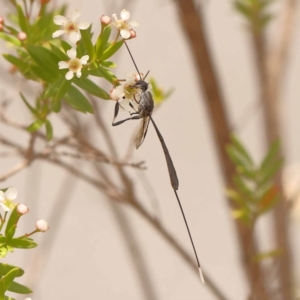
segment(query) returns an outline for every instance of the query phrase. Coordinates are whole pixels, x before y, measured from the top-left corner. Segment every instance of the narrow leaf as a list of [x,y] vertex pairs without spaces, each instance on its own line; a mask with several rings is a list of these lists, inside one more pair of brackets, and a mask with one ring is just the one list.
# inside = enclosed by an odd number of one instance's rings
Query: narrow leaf
[[32,293],[32,290],[25,286],[21,284],[14,281],[13,281],[8,288],[8,292],[9,291],[20,294],[28,294]]
[[106,26],[99,36],[96,43],[96,55],[97,59],[101,59],[102,56],[106,45],[107,45],[111,32],[111,28],[110,26]]
[[98,97],[106,100],[110,99],[110,97],[108,93],[106,92],[92,81],[87,78],[76,78],[74,81],[75,84],[79,87],[91,94]]
[[91,40],[91,37],[90,30],[80,30],[81,36],[82,37],[81,40],[84,44],[88,55],[89,55],[90,60],[93,60],[95,54],[95,50]]
[[115,43],[112,43],[103,53],[103,54],[101,58],[102,60],[106,60],[107,59],[117,52],[123,44],[123,40],[121,40]]
[[86,112],[93,113],[93,108],[89,101],[86,98],[78,89],[73,86],[72,85],[70,89],[68,92],[65,96],[64,99],[70,106],[76,110],[86,113]]
[[45,123],[41,120],[39,119],[35,121],[25,129],[29,132],[34,132],[40,129],[40,127]]
[[25,16],[23,11],[20,5],[19,4],[17,5],[18,19],[20,27],[24,33],[25,32],[28,36],[29,31],[28,28],[28,20]]
[[16,225],[20,217],[20,215],[17,210],[17,204],[14,209],[12,211],[8,220],[5,231],[5,236],[7,237],[9,233],[10,228],[15,225]]
[[52,139],[53,135],[53,129],[51,124],[49,120],[46,120],[45,123],[46,129],[46,133],[47,141],[50,141]]

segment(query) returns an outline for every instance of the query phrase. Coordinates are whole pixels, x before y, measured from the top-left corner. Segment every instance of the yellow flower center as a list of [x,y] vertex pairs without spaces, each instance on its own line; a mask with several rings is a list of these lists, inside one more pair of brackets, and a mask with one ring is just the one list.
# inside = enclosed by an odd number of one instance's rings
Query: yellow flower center
[[69,69],[73,72],[75,73],[82,68],[82,65],[79,59],[77,58],[73,59],[72,59],[68,62],[69,66]]

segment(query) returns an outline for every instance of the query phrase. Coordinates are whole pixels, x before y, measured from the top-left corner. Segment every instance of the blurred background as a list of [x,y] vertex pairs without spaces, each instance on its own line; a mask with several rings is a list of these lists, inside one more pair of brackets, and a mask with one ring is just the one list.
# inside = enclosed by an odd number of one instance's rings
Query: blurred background
[[[146,171],[128,166],[123,169],[132,184],[137,201],[157,223],[152,223],[139,211],[123,201],[112,201],[107,194],[74,173],[43,160],[34,161],[30,166],[1,182],[1,187],[15,186],[18,190],[18,201],[30,207],[30,215],[23,218],[17,230],[30,232],[36,219],[43,218],[49,222],[50,230],[38,236],[39,247],[19,255],[8,255],[6,261],[27,270],[21,281],[34,289],[33,300],[68,299],[155,299],[159,300],[204,299],[265,299],[250,294],[252,288],[242,263],[244,254],[240,249],[240,240],[226,195],[225,186],[229,184],[222,174],[222,160],[218,159],[217,135],[206,100],[208,96],[199,76],[199,65],[196,61],[191,40],[181,17],[180,1],[112,1],[68,1],[51,1],[50,5],[68,4],[67,16],[76,8],[82,12],[81,19],[92,23],[94,32],[100,32],[100,15],[119,14],[124,7],[131,12],[131,19],[140,22],[140,27],[136,29],[137,37],[128,43],[140,71],[145,73],[150,69],[150,74],[164,90],[174,89],[173,94],[155,110],[153,116],[167,144],[179,177],[179,193],[204,273],[214,284],[223,296],[217,296],[215,291],[200,282],[195,260],[193,268],[159,230],[160,226],[178,242],[182,250],[194,260],[194,255],[180,211],[170,184],[163,151],[154,129],[150,124],[147,137],[139,150],[131,149],[130,162],[145,161]],[[249,22],[234,6],[234,1],[194,0],[195,14],[201,16],[208,48],[221,93],[230,131],[237,135],[257,163],[261,162],[269,147],[264,128],[264,106],[261,102],[261,82]],[[265,47],[272,50],[276,46],[286,22],[284,13],[288,7],[292,7],[291,25],[278,98],[278,119],[284,156],[283,183],[284,190],[294,195],[299,187],[300,174],[299,99],[300,86],[297,82],[300,68],[299,50],[300,46],[297,1],[277,0],[268,7],[273,18],[264,30]],[[28,125],[32,118],[19,98],[19,92],[34,93],[38,87],[25,81],[21,75],[9,73],[10,64],[1,58],[1,98],[12,100],[6,115],[22,124]],[[115,127],[111,126],[115,102],[97,99],[97,104],[109,136],[120,159],[124,159],[132,144],[139,122],[134,121]],[[296,299],[299,283],[299,212],[296,199],[287,215],[289,221],[287,233],[293,261],[291,298],[279,293],[269,299]],[[253,230],[261,253],[277,248],[272,212],[260,217]],[[115,156],[100,129],[95,125],[95,116],[77,112],[76,116],[91,143],[110,156]],[[124,46],[113,58],[118,65],[114,72],[118,78],[124,78],[125,73],[136,70]],[[0,123],[0,134],[12,138],[19,143],[27,144],[30,135]],[[99,175],[91,162],[65,157],[65,161],[97,179]],[[63,137],[69,130],[58,115],[52,113],[51,118],[55,137]],[[0,157],[1,174],[7,172],[21,161],[20,157]],[[121,190],[123,182],[114,166],[101,164],[103,169]],[[5,15],[11,7],[8,2],[2,0],[1,15]],[[190,30],[198,31],[197,24],[191,14]],[[1,41],[1,52],[7,52],[6,44]],[[37,149],[44,147],[44,143],[37,142]],[[272,275],[276,280],[279,276],[275,271]],[[263,263],[267,265],[272,263],[272,259]],[[128,116],[122,112],[119,118]],[[107,92],[112,88],[107,84]]]

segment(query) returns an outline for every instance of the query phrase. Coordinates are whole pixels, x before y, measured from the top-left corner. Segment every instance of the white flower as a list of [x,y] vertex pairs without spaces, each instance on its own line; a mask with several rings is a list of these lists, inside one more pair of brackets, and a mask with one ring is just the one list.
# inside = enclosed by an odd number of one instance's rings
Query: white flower
[[26,214],[29,210],[27,206],[23,204],[18,204],[17,209],[18,213],[22,215]]
[[36,223],[36,229],[42,232],[46,232],[49,228],[49,227],[48,223],[44,220],[38,220]]
[[18,193],[16,188],[15,187],[11,187],[7,189],[6,192],[0,191],[0,208],[1,206],[3,210],[7,212],[8,211],[10,211],[9,204],[14,201],[17,197],[17,193]]
[[121,12],[121,19],[117,19],[117,15],[115,14],[112,15],[115,20],[116,21],[112,23],[120,32],[121,36],[125,39],[127,39],[131,37],[131,33],[130,30],[132,27],[136,27],[139,26],[139,23],[135,21],[128,22],[128,21],[130,17],[130,12],[125,9],[124,8]]
[[124,85],[120,85],[114,88],[110,91],[110,96],[112,100],[117,100],[119,103],[121,108],[122,108],[127,111],[131,111],[133,110],[131,106],[132,104],[136,112],[138,109],[138,107],[139,89],[134,86],[135,83],[138,79],[137,75],[133,72],[130,72],[126,74],[126,77]]
[[59,69],[69,69],[69,72],[66,73],[65,77],[67,80],[71,80],[73,77],[75,72],[76,74],[76,75],[79,79],[81,76],[81,70],[83,66],[83,65],[87,64],[89,57],[88,55],[85,55],[81,58],[80,59],[76,57],[77,53],[75,48],[71,48],[71,49],[67,51],[67,54],[70,58],[70,60],[66,62],[65,61],[61,61],[58,63]]
[[86,22],[76,22],[77,18],[79,17],[81,13],[77,10],[75,10],[72,14],[70,18],[70,19],[60,15],[55,16],[54,19],[54,23],[58,25],[63,25],[64,29],[56,31],[52,34],[52,37],[55,38],[60,36],[65,33],[69,36],[69,40],[73,43],[76,44],[78,40],[79,41],[81,37],[79,29],[83,30],[87,29],[90,25],[90,23]]

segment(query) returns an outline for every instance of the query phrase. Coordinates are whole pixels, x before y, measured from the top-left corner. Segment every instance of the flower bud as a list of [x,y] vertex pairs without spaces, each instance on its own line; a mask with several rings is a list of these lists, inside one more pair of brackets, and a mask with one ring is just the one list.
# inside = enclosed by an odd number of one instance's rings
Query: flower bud
[[4,20],[2,16],[0,16],[0,24],[4,23]]
[[136,31],[132,29],[129,30],[130,35],[130,39],[136,38]]
[[27,34],[24,32],[19,32],[18,35],[18,39],[21,41],[25,41],[27,38]]
[[100,19],[101,23],[105,26],[109,24],[111,22],[111,18],[109,16],[103,15],[102,15]]
[[49,228],[49,227],[48,223],[44,220],[38,220],[36,223],[36,229],[41,232],[46,232]]
[[17,212],[22,215],[26,214],[29,210],[27,206],[23,204],[18,204],[17,208]]

